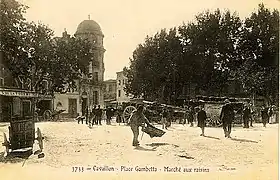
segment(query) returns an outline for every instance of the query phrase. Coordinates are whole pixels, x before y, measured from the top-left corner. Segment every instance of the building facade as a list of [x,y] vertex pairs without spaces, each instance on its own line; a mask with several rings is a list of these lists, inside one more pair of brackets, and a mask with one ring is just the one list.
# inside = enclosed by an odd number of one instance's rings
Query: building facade
[[109,80],[104,81],[104,100],[105,106],[109,106],[116,102],[116,98],[117,86],[116,80],[111,79]]
[[[29,79],[23,80],[25,79],[17,79],[13,77],[9,69],[5,66],[2,52],[0,52],[0,121],[10,122],[12,118],[26,118],[24,119],[32,118],[32,110],[31,108],[32,98],[37,98],[41,95],[37,92],[31,91],[30,88],[31,80]],[[37,108],[41,110],[38,111],[38,115],[42,115],[44,111],[52,109],[52,97],[46,96],[37,104]],[[49,84],[44,84],[47,85]]]
[[[64,109],[64,115],[71,117],[76,117],[78,114],[83,115],[86,111],[87,108],[91,109],[93,105],[99,105],[104,106],[104,96],[103,92],[104,86],[104,70],[105,72],[104,63],[104,54],[105,50],[103,46],[103,40],[104,36],[99,25],[94,21],[89,19],[83,21],[78,25],[77,30],[75,34],[76,37],[89,40],[92,44],[92,51],[94,52],[94,56],[91,61],[89,67],[89,74],[83,76],[81,79],[77,80],[77,89],[73,90],[69,90],[66,94],[56,94],[54,101],[54,109]],[[68,35],[64,33],[62,37],[67,37]]]
[[121,72],[117,72],[117,81],[116,79],[117,86],[116,91],[117,89],[116,93],[117,97],[116,95],[116,100],[118,104],[122,104],[124,102],[129,102],[132,97],[132,96],[126,94],[125,89],[126,84],[128,80],[128,79],[124,74],[122,70]]

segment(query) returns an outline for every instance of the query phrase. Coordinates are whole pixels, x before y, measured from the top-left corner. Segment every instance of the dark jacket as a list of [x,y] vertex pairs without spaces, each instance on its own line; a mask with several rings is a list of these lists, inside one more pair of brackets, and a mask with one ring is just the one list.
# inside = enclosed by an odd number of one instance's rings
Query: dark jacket
[[246,107],[243,113],[243,118],[246,119],[250,119],[251,117],[251,112],[250,108],[247,107],[247,109]]
[[205,127],[205,122],[207,118],[206,112],[204,110],[200,110],[197,115],[198,125],[198,127]]
[[130,119],[130,126],[138,127],[144,125],[144,123],[149,124],[151,123],[147,120],[147,119],[143,113],[140,113],[136,111],[134,111],[131,116]]
[[102,115],[102,109],[101,108],[97,108],[96,111],[96,116],[101,117]]
[[262,119],[269,119],[268,108],[265,108],[261,110],[261,115]]
[[231,104],[227,104],[223,106],[221,111],[220,118],[222,121],[223,122],[225,122],[232,123],[232,122],[234,119],[234,110]]

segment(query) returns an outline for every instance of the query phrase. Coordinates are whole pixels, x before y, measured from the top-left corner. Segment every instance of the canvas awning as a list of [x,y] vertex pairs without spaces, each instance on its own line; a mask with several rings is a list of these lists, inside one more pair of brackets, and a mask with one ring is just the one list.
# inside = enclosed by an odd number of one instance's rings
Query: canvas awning
[[31,91],[19,89],[12,89],[4,88],[0,88],[0,95],[2,96],[23,97],[39,97],[38,93]]

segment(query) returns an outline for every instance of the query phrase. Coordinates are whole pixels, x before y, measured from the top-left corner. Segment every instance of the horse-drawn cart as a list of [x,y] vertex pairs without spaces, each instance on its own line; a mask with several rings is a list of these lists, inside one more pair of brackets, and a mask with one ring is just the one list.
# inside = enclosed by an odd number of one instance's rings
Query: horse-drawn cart
[[1,144],[6,147],[6,153],[7,155],[12,152],[17,152],[15,151],[21,150],[31,152],[33,152],[33,145],[35,140],[37,140],[39,144],[39,148],[41,153],[43,149],[43,139],[44,139],[41,132],[39,128],[38,127],[36,133],[35,130],[35,124],[32,118],[23,118],[15,117],[11,119],[11,120],[9,128],[9,138],[7,138],[7,136],[4,132],[4,142]]

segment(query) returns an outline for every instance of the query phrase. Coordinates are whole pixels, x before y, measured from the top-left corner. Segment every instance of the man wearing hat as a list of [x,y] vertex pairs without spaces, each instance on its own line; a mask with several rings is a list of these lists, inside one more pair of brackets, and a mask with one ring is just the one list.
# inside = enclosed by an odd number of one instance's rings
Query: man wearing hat
[[132,145],[134,146],[138,146],[140,145],[138,140],[139,132],[139,127],[142,126],[142,128],[145,124],[152,126],[149,121],[145,116],[143,113],[144,109],[143,105],[139,105],[137,109],[138,110],[133,111],[131,116],[130,119],[130,126],[133,133],[133,141]]
[[204,109],[204,107],[202,104],[199,108],[199,110],[197,114],[198,126],[199,127],[201,128],[202,134],[199,136],[205,136],[204,131],[206,125],[206,121],[207,117],[206,113]]
[[249,128],[249,121],[251,120],[252,123],[251,111],[248,105],[249,104],[245,104],[245,108],[243,112],[243,118],[244,124],[244,128]]
[[222,107],[222,110],[220,116],[221,121],[222,121],[224,133],[225,135],[225,137],[231,138],[230,133],[231,133],[232,123],[234,119],[234,110],[229,100],[227,98],[225,101],[226,104]]

